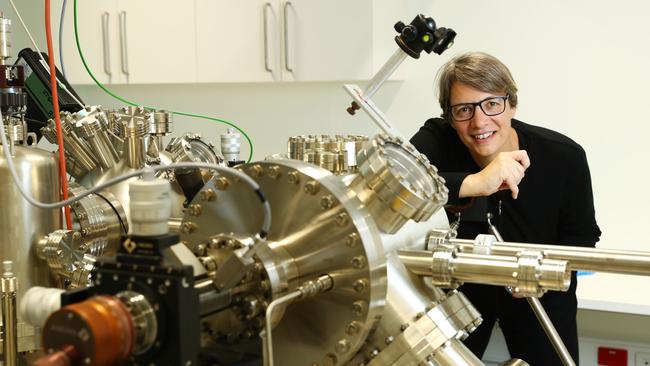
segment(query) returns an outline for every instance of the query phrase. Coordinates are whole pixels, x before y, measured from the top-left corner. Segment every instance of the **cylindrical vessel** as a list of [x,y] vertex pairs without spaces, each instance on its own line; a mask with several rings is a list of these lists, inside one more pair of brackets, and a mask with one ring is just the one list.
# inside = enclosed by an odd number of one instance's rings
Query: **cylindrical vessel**
[[[0,230],[3,234],[3,243],[0,247],[0,257],[4,260],[10,260],[14,263],[13,270],[20,284],[17,294],[19,301],[25,291],[33,286],[55,286],[54,279],[47,265],[38,258],[33,248],[40,238],[61,227],[61,214],[59,210],[48,210],[35,207],[28,203],[21,195],[11,176],[4,153],[0,150],[0,201],[6,209],[0,217]],[[22,186],[26,192],[36,199],[43,202],[54,202],[59,200],[59,187],[57,163],[52,153],[35,148],[16,145],[13,150],[13,160]],[[20,352],[36,349],[37,340],[31,327],[21,324],[23,320],[19,317],[18,349]]]

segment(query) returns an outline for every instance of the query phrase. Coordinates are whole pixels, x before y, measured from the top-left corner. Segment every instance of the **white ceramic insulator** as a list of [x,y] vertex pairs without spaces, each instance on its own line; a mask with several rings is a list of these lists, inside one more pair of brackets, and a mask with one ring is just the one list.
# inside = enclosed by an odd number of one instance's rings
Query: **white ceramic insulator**
[[227,133],[221,135],[221,152],[226,162],[227,161],[238,161],[239,159],[241,147],[241,135],[235,132],[231,129],[227,129]]
[[61,295],[65,290],[57,288],[48,288],[36,286],[31,288],[23,295],[19,305],[20,318],[30,325],[37,327],[43,327],[46,321],[51,314],[60,309],[61,305]]
[[131,220],[131,234],[139,236],[149,236],[162,235],[168,233],[168,221],[171,214],[171,208],[170,185],[169,181],[164,179],[158,179],[150,175],[145,174],[142,179],[130,183],[129,189]]

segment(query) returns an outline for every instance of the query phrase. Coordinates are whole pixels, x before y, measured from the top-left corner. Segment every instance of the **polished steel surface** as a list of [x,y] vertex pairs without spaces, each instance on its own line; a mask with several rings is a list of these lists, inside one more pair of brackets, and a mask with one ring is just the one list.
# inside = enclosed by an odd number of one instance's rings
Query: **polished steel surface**
[[0,15],[0,65],[5,65],[6,60],[12,56],[11,51],[12,46],[11,27],[11,20],[3,17],[4,16]]
[[110,140],[108,132],[108,122],[106,114],[99,107],[93,106],[72,114],[72,117],[75,121],[75,128],[81,138],[86,140],[94,153],[95,157],[103,169],[109,169],[115,165],[119,159],[119,155]]
[[[304,282],[326,274],[332,278],[334,285],[331,290],[312,298],[288,305],[284,314],[273,332],[276,364],[289,365],[320,364],[334,360],[340,364],[351,358],[360,347],[381,313],[386,291],[384,257],[378,230],[356,196],[350,192],[340,179],[323,169],[299,161],[284,160],[262,162],[241,166],[242,170],[258,182],[272,209],[272,223],[266,242],[262,242],[258,251],[275,253],[268,256],[289,263],[293,270],[282,271],[286,288],[278,287],[271,296],[277,298],[291,291]],[[263,218],[259,198],[249,186],[227,173],[210,180],[192,202],[202,206],[201,215],[185,214],[181,230],[181,239],[195,252],[210,244],[209,238],[220,233],[233,232],[253,236],[259,231]],[[215,341],[237,343],[253,342],[247,336],[256,337],[256,333],[240,332],[236,329],[246,329],[233,313],[221,312],[209,322]],[[277,260],[270,260],[261,264],[272,268]],[[355,333],[345,331],[350,324],[355,324]],[[274,273],[274,269],[270,268],[264,273]]]
[[[0,257],[4,260],[11,260],[14,264],[14,272],[20,281],[17,295],[20,300],[26,290],[33,286],[41,286],[50,287],[55,285],[54,278],[51,274],[49,269],[36,255],[34,248],[40,238],[61,227],[61,213],[57,210],[48,210],[37,208],[29,204],[21,195],[10,174],[4,154],[0,152],[0,200],[3,204],[4,211],[0,218],[0,230],[3,234],[3,244],[0,248]],[[13,148],[13,159],[22,187],[34,198],[44,202],[56,202],[59,197],[59,187],[57,171],[57,164],[53,154],[36,148],[18,145]],[[19,351],[35,349],[37,342],[32,328],[24,324],[19,317]]]
[[158,322],[156,316],[156,312],[151,304],[144,295],[133,291],[122,291],[115,295],[126,307],[131,316],[135,331],[135,338],[133,354],[138,355],[144,353],[152,347],[158,335]]
[[359,168],[359,174],[350,184],[351,188],[356,191],[373,216],[381,230],[388,233],[394,233],[409,219],[416,221],[426,220],[446,203],[448,190],[444,185],[444,179],[438,176],[436,169],[430,165],[427,159],[416,151],[412,145],[403,143],[402,140],[384,135],[377,135],[357,154],[357,161]]

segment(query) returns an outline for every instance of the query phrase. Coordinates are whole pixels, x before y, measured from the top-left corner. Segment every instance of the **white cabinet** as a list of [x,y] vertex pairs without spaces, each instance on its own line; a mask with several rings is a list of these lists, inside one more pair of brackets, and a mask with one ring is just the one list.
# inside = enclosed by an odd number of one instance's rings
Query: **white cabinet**
[[372,0],[330,0],[326,1],[310,0],[279,0],[270,1],[250,0],[236,3],[226,0],[196,0],[197,68],[199,82],[239,82],[288,81],[295,80],[304,81],[357,80],[371,78],[373,69]]
[[[112,84],[136,83],[141,84],[193,82],[196,80],[196,40],[193,25],[195,17],[194,2],[181,2],[170,0],[84,0],[77,2],[77,15],[79,39],[86,63],[98,80],[103,83]],[[74,35],[72,2],[68,0],[63,49],[66,75],[71,84],[93,84],[92,79],[88,76],[77,51]]]

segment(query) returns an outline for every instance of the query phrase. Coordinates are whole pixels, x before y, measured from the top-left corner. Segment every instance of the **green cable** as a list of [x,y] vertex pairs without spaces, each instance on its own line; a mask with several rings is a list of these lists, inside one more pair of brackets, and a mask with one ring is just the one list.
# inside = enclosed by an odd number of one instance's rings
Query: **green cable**
[[[123,98],[115,94],[107,88],[99,81],[96,78],[90,69],[86,61],[81,48],[78,34],[77,11],[77,0],[74,0],[73,7],[74,32],[77,49],[82,62],[88,74],[98,86],[105,92],[114,98],[122,102],[132,106],[138,106],[139,104],[134,103]],[[231,126],[240,132],[246,139],[250,148],[249,156],[247,162],[251,162],[253,153],[253,145],[249,136],[238,126],[231,122],[207,116],[174,111],[172,111],[173,114],[183,116],[206,119],[222,123]],[[155,110],[160,108],[145,106],[146,109]]]

